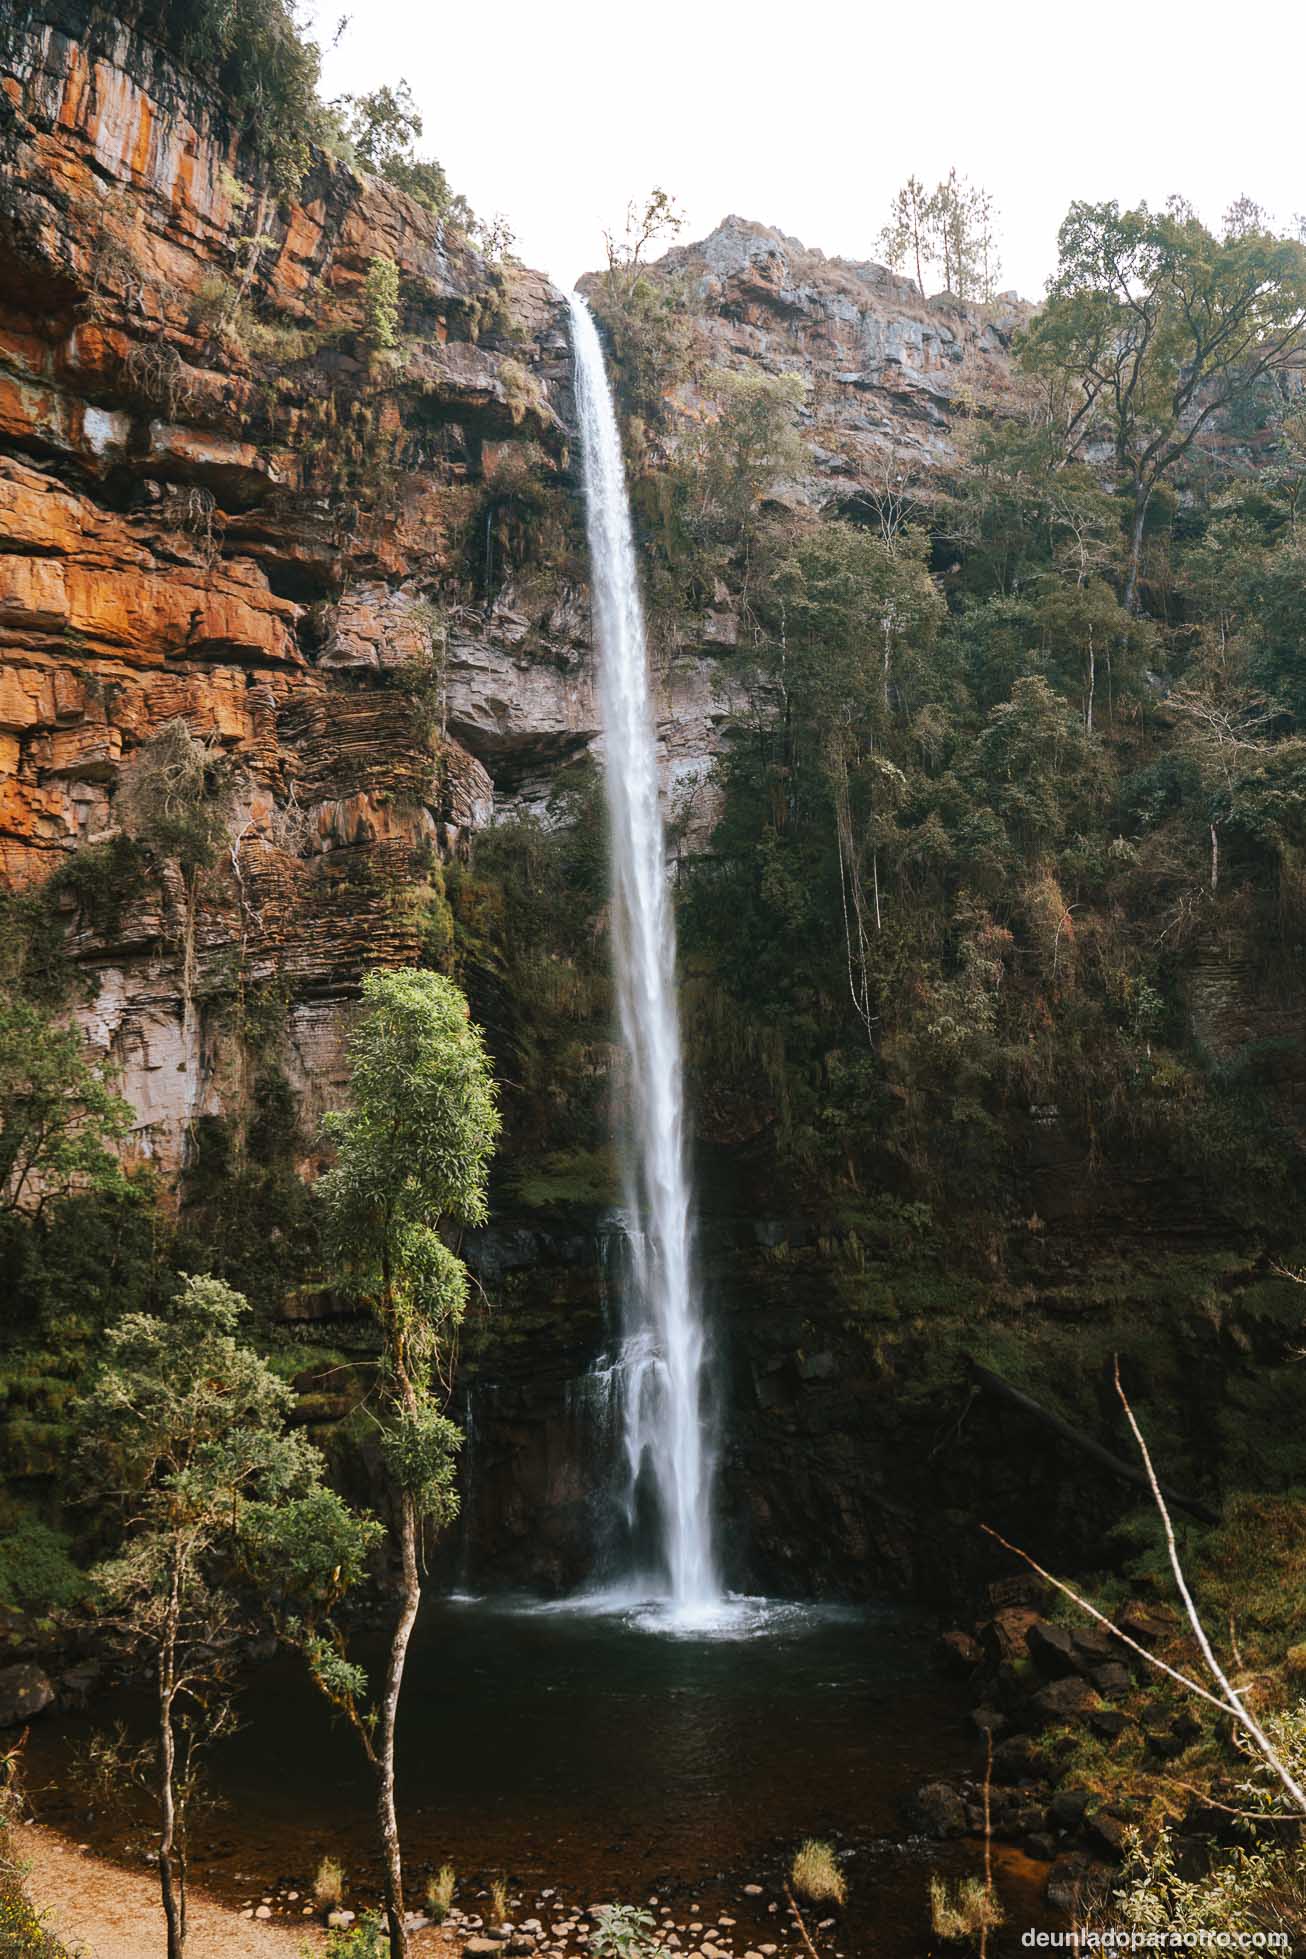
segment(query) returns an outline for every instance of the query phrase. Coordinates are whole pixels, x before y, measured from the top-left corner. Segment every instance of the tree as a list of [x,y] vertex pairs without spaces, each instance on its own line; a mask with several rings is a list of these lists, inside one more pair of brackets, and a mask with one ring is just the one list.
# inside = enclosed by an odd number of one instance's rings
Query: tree
[[400,1560],[400,1602],[381,1693],[374,1708],[365,1709],[366,1678],[348,1659],[342,1636],[330,1622],[306,1631],[304,1642],[317,1685],[351,1722],[375,1776],[391,1959],[407,1954],[401,1854],[395,1808],[395,1735],[407,1649],[421,1597],[419,1563],[424,1527],[440,1528],[456,1514],[455,1460],[462,1433],[443,1411],[448,1385],[448,1337],[463,1316],[466,1270],[439,1234],[443,1221],[476,1225],[486,1217],[485,1182],[499,1126],[495,1089],[480,1031],[471,1024],[463,993],[442,974],[408,970],[368,976],[363,983],[363,1015],[350,1044],[351,1096],[348,1112],[327,1118],[338,1156],[319,1184],[326,1240],[342,1279],[372,1314],[382,1341],[374,1410],[392,1506],[391,1532]]
[[914,263],[916,283],[922,299],[926,298],[923,266],[929,255],[929,244],[927,236],[929,198],[921,181],[913,174],[895,195],[889,218],[880,235],[879,243],[891,268],[899,271],[907,263]]
[[928,265],[942,274],[944,290],[961,300],[992,301],[1000,271],[995,232],[996,212],[991,194],[960,176],[955,167],[929,194],[920,179],[913,174],[896,193],[878,243],[895,271],[914,263],[916,284],[925,298],[924,268]]
[[712,370],[704,381],[720,400],[720,413],[702,432],[694,455],[698,480],[700,521],[718,523],[733,541],[747,548],[755,529],[758,504],[779,478],[802,468],[806,452],[794,426],[806,393],[800,375],[740,374],[730,370]]
[[610,298],[629,294],[638,281],[650,247],[661,239],[672,240],[684,226],[684,215],[676,209],[673,196],[660,187],[654,187],[643,201],[632,199],[627,206],[621,234],[605,230],[603,234],[607,260],[606,281]]
[[247,1302],[218,1279],[189,1277],[162,1314],[128,1314],[107,1332],[108,1358],[80,1408],[81,1453],[97,1508],[111,1511],[123,1529],[122,1548],[93,1574],[105,1601],[105,1616],[132,1653],[149,1660],[156,1687],[160,1824],[158,1863],[169,1959],[183,1959],[186,1941],[188,1825],[205,1750],[234,1723],[231,1665],[248,1616],[235,1590],[247,1542],[266,1542],[274,1516],[312,1512],[315,1557],[301,1556],[296,1574],[310,1591],[329,1581],[332,1596],[360,1574],[369,1533],[321,1483],[321,1459],[303,1435],[285,1430],[292,1392],[235,1333]]
[[52,1202],[78,1191],[108,1191],[122,1186],[122,1175],[113,1145],[128,1135],[134,1119],[130,1107],[108,1087],[103,1070],[90,1060],[79,1032],[59,1025],[21,995],[0,1000],[0,1214],[40,1217]]
[[1268,231],[1261,215],[1242,208],[1222,238],[1214,237],[1183,202],[1174,199],[1163,214],[1144,205],[1122,213],[1117,203],[1074,203],[1059,232],[1059,263],[1045,306],[1024,339],[1020,355],[1024,368],[1058,386],[1064,406],[1063,454],[1070,458],[1105,437],[1112,445],[1117,470],[1132,499],[1125,607],[1135,611],[1146,518],[1154,492],[1210,421],[1244,398],[1266,377],[1296,366],[1306,354],[1306,247]]

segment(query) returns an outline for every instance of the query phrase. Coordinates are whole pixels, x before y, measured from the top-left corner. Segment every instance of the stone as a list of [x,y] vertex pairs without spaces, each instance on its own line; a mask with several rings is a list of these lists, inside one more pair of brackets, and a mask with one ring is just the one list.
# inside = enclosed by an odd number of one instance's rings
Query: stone
[[983,1653],[978,1641],[970,1634],[960,1629],[953,1629],[940,1635],[934,1650],[936,1662],[943,1671],[957,1677],[968,1677],[982,1664]]
[[1002,1607],[982,1629],[981,1637],[990,1656],[1000,1665],[1014,1665],[1028,1660],[1027,1634],[1030,1627],[1039,1622],[1040,1615],[1033,1606],[1016,1604]]
[[1083,1852],[1063,1852],[1054,1861],[1045,1886],[1045,1895],[1050,1905],[1068,1915],[1075,1914],[1091,1865],[1091,1859]]
[[1122,1710],[1103,1706],[1091,1711],[1086,1718],[1089,1728],[1102,1739],[1110,1741],[1117,1739],[1132,1724],[1129,1715]]
[[1049,1683],[1032,1696],[1030,1704],[1032,1710],[1043,1724],[1081,1720],[1101,1707],[1101,1701],[1093,1688],[1085,1681],[1077,1677],[1067,1677]]
[[271,1906],[265,1903],[261,1903],[254,1911],[253,1915],[256,1920],[270,1920],[273,1915]]
[[355,1920],[355,1913],[347,1908],[337,1907],[328,1913],[326,1922],[330,1929],[343,1930],[348,1930]]
[[1079,1826],[1092,1799],[1089,1790],[1072,1788],[1058,1791],[1052,1797],[1050,1808],[1053,1821],[1063,1829],[1073,1829]]
[[1085,1815],[1085,1828],[1092,1841],[1111,1856],[1117,1859],[1123,1855],[1128,1825],[1110,1810],[1100,1809]]
[[1043,1620],[1035,1620],[1026,1631],[1026,1642],[1030,1656],[1041,1674],[1047,1679],[1059,1679],[1078,1673],[1081,1665],[1071,1634],[1062,1626]]
[[1009,1725],[1007,1717],[999,1711],[987,1706],[981,1706],[972,1710],[969,1717],[971,1725],[978,1731],[981,1736],[988,1735],[996,1741],[1005,1731]]
[[25,1662],[0,1669],[0,1728],[24,1723],[51,1706],[55,1698],[54,1689],[47,1675],[35,1664]]
[[937,1840],[944,1840],[964,1835],[966,1831],[965,1805],[957,1792],[947,1783],[936,1781],[918,1787],[907,1808],[908,1818],[913,1828]]
[[477,1934],[464,1942],[462,1950],[465,1959],[490,1959],[490,1956],[500,1954],[501,1946],[499,1942],[487,1936]]
[[1108,1696],[1127,1693],[1132,1685],[1132,1677],[1128,1668],[1117,1662],[1110,1662],[1092,1669],[1091,1678],[1094,1686],[1102,1694]]

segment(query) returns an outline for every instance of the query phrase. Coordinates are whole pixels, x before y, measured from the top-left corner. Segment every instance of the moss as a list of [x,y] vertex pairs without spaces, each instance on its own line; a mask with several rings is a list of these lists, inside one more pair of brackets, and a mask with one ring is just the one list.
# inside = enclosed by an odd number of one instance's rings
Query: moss
[[595,1209],[609,1208],[619,1200],[620,1184],[611,1150],[575,1150],[549,1153],[515,1172],[511,1179],[511,1188],[517,1199],[530,1208],[547,1208],[563,1205],[578,1205]]
[[70,1606],[88,1593],[89,1580],[72,1558],[72,1541],[68,1534],[46,1522],[27,1506],[13,1505],[5,1508],[19,1514],[0,1534],[0,1604],[45,1615],[53,1608]]

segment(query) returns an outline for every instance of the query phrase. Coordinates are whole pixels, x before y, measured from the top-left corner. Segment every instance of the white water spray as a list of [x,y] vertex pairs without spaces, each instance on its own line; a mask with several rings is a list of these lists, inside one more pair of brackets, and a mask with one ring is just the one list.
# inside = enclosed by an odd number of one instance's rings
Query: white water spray
[[626,1166],[630,1276],[623,1305],[627,1329],[619,1364],[630,1503],[645,1463],[655,1480],[672,1604],[691,1613],[720,1600],[710,1527],[712,1467],[703,1411],[705,1336],[693,1271],[684,1135],[682,1070],[675,988],[675,938],[659,792],[645,630],[619,432],[596,327],[583,298],[570,299],[603,728],[611,858],[614,964],[621,1025],[631,1064],[631,1120]]

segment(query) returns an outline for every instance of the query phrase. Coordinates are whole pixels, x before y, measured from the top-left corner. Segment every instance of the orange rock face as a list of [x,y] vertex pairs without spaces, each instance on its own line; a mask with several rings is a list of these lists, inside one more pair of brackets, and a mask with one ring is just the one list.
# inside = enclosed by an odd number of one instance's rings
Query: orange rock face
[[[478,506],[482,445],[527,442],[560,459],[565,443],[545,372],[526,416],[499,372],[510,345],[472,344],[481,313],[506,307],[502,281],[429,213],[390,187],[318,156],[296,204],[280,209],[236,147],[222,105],[147,41],[101,19],[83,41],[85,11],[70,3],[66,19],[19,35],[0,81],[0,246],[7,268],[0,290],[0,874],[10,886],[41,885],[83,852],[121,836],[123,772],[156,730],[178,720],[225,760],[232,789],[226,845],[198,881],[192,974],[182,954],[188,896],[176,868],[143,852],[140,880],[113,905],[90,905],[95,875],[58,900],[72,947],[92,986],[83,1018],[92,1042],[115,1057],[139,1120],[138,1149],[175,1169],[197,1114],[230,1113],[243,1069],[227,1028],[233,991],[275,980],[287,1000],[281,1062],[311,1113],[334,1095],[350,1006],[365,965],[414,959],[422,922],[414,901],[433,855],[456,850],[493,812],[494,786],[484,764],[434,729],[427,681],[439,608],[462,603],[465,540]],[[361,336],[364,280],[376,254],[396,260],[410,301],[400,358],[376,363]],[[566,371],[542,346],[560,306],[541,278],[516,275],[514,361]]]

